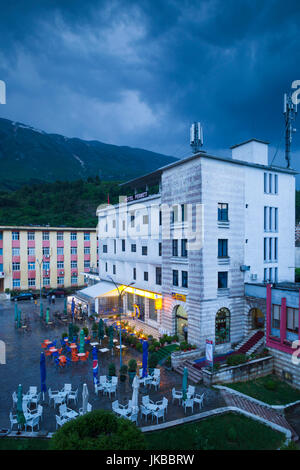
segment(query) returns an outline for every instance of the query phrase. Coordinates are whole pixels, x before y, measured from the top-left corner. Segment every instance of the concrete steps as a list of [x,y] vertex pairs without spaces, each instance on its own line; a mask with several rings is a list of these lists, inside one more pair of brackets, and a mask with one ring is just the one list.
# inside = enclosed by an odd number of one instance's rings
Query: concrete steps
[[184,368],[186,367],[188,370],[188,377],[190,381],[196,384],[202,381],[202,374],[201,370],[195,368],[192,361],[187,360],[181,364],[175,369],[179,374],[183,375]]
[[263,331],[259,330],[254,330],[247,336],[236,346],[235,351],[239,353],[243,353],[249,355],[257,351],[264,343],[264,335]]

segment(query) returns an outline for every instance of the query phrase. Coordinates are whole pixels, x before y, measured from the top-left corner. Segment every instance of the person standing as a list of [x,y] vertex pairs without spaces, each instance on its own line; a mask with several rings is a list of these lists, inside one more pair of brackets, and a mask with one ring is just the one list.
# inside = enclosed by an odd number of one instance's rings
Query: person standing
[[184,339],[187,343],[188,335],[188,328],[186,324],[185,324],[182,329],[184,335]]
[[55,294],[53,294],[52,297],[52,303],[55,304]]

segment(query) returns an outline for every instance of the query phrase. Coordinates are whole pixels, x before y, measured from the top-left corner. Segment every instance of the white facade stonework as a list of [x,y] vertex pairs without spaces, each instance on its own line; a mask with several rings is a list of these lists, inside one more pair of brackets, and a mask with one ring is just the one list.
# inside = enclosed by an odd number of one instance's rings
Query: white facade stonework
[[[267,165],[267,144],[254,140],[233,148],[233,159],[212,156],[203,152],[165,167],[128,183],[124,188],[124,194],[129,186],[137,192],[147,191],[147,185],[156,184],[160,186],[157,194],[112,207],[99,209],[99,238],[100,278],[107,280],[110,275],[117,284],[128,285],[134,282],[133,287],[162,296],[162,309],[158,311],[155,319],[149,317],[149,303],[145,301],[145,323],[169,334],[183,333],[182,325],[187,325],[188,341],[203,350],[207,339],[215,340],[217,312],[221,309],[228,313],[228,336],[216,346],[217,350],[225,352],[242,339],[249,328],[249,309],[244,292],[244,282],[266,282],[271,275],[274,281],[294,281],[295,172]],[[134,235],[128,234],[132,213],[136,212],[135,227],[140,229]],[[188,239],[187,257],[182,247],[182,239]],[[221,214],[219,204],[227,208],[228,218]],[[157,281],[157,268],[161,268],[161,286]],[[178,252],[174,251],[174,240],[178,240]],[[161,225],[159,225],[159,206],[162,210]],[[191,233],[197,231],[197,245]],[[142,246],[147,246],[147,255],[142,253]],[[123,305],[127,309],[127,299],[125,294]],[[131,244],[136,244],[136,251],[131,251]],[[121,218],[127,219],[125,229]],[[170,216],[175,206],[175,217]],[[161,242],[161,257],[158,249]],[[113,229],[113,219],[117,220]],[[144,272],[149,273],[146,280]]]

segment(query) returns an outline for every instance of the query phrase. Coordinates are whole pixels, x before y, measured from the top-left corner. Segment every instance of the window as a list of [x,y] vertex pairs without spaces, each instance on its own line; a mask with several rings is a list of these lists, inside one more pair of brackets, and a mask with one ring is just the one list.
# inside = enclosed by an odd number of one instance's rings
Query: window
[[27,235],[27,239],[30,240],[35,240],[35,233],[33,232],[28,232]]
[[133,279],[136,280],[136,268],[133,268]]
[[113,240],[114,246],[114,254],[116,254],[116,240],[115,239]]
[[77,268],[77,261],[73,260],[71,262],[71,268]]
[[228,240],[226,239],[219,239],[218,242],[218,257],[221,258],[228,257]]
[[[63,276],[59,276],[58,278],[57,276],[57,284],[59,285],[63,285],[64,283],[64,278]],[[76,284],[77,282],[77,277],[71,277],[71,282],[72,284]],[[73,282],[74,281],[76,282]]]
[[78,281],[77,280],[77,276],[73,276],[72,274],[71,279],[71,283],[72,285],[76,285]]
[[116,228],[116,220],[114,220],[116,219],[112,220],[112,228]]
[[299,327],[299,313],[298,309],[287,307],[287,330],[291,332],[298,333]]
[[90,241],[90,232],[84,232],[84,241]]
[[64,262],[62,261],[57,261],[57,269],[64,269]]
[[35,270],[35,262],[28,262],[28,270],[30,271],[31,270]]
[[57,240],[64,240],[64,233],[62,232],[57,232]]
[[161,273],[162,275],[161,267],[156,267],[156,283],[157,285],[161,285],[162,283],[162,278]]
[[282,306],[273,304],[272,307],[272,320],[271,325],[272,323],[272,328],[279,329],[280,329],[280,321],[281,311],[281,307]]
[[113,265],[113,274],[116,274],[116,265]]
[[126,244],[125,245],[125,240],[122,240],[122,252],[125,252]]
[[108,269],[108,265],[106,261],[105,266],[105,270],[107,273]]
[[134,212],[130,212],[130,223],[131,227],[134,227],[135,223],[135,217]]
[[75,232],[71,232],[70,235],[70,240],[72,241],[76,241],[77,239],[77,233]]
[[49,232],[43,232],[42,239],[46,241],[50,239],[50,235]]
[[50,263],[48,262],[43,262],[43,270],[48,271],[50,268]]
[[[62,247],[58,247],[57,250],[57,255],[64,255],[64,248]],[[71,251],[72,253],[72,248]]]
[[108,252],[106,243],[104,246],[103,244],[103,253],[107,253]]
[[148,281],[148,272],[144,272],[144,281]]
[[157,322],[157,311],[155,307],[155,300],[151,299],[149,299],[149,319]]
[[90,247],[84,247],[84,254],[90,254]]
[[20,279],[13,279],[13,287],[15,288],[19,288],[20,286]]
[[159,224],[161,227],[162,223],[162,212],[160,209],[159,214]]
[[4,232],[0,231],[0,240],[4,239],[3,238],[3,233]]
[[267,194],[278,194],[278,175],[271,173],[264,173],[264,192]]
[[[12,256],[20,256],[20,248],[12,248]],[[28,250],[28,254],[30,254],[29,251],[29,247]]]
[[84,260],[84,268],[89,268],[90,266],[90,260]]
[[226,203],[218,203],[218,221],[228,221],[228,204]]
[[144,215],[143,218],[143,223],[144,225],[148,225],[149,221],[149,219],[148,215]]
[[15,271],[19,271],[20,269],[20,263],[18,262],[13,262],[12,265],[12,270]]
[[70,250],[71,255],[77,255],[77,247],[71,247]]
[[142,246],[142,255],[146,256],[147,254],[147,246]]
[[47,286],[50,285],[50,278],[48,277],[44,277],[43,280],[43,286]]
[[267,231],[268,230],[267,217],[268,207],[264,207],[264,231]]
[[185,222],[187,219],[186,209],[186,205],[185,204],[181,204],[181,218],[182,222]]
[[158,247],[158,255],[161,256],[162,256],[162,244],[163,243],[159,242]]
[[217,311],[215,322],[215,343],[218,344],[222,344],[230,342],[230,311],[226,308],[224,307]]
[[177,257],[178,255],[178,240],[173,239],[172,242],[172,255],[173,257]]
[[174,205],[171,214],[171,223],[175,223],[178,222],[178,206],[176,205]]
[[183,257],[187,257],[188,254],[187,249],[187,239],[182,239],[181,242],[181,256]]
[[126,224],[125,226],[126,223],[124,219],[122,222],[122,228],[124,232],[126,228]]
[[182,271],[182,287],[187,288],[188,286],[188,272],[186,271]]
[[274,190],[275,194],[278,194],[278,176],[276,173],[274,176],[275,180],[274,178]]
[[35,278],[28,278],[28,286],[32,287],[35,286]]
[[173,277],[173,284],[174,286],[178,286],[179,282],[178,275],[178,270],[174,270],[172,271]]
[[12,232],[12,240],[19,240],[19,232]]
[[[0,248],[0,254],[2,257],[3,253],[3,248]],[[3,271],[3,269],[0,270]]]
[[224,289],[228,288],[228,272],[218,272],[218,289]]
[[268,192],[267,179],[267,173],[264,173],[264,193],[267,193]]
[[48,247],[43,247],[43,256],[49,256],[50,254],[50,248]]
[[277,233],[278,229],[278,208],[275,208],[274,226],[274,231],[276,231]]
[[131,244],[131,252],[136,252],[136,244]]

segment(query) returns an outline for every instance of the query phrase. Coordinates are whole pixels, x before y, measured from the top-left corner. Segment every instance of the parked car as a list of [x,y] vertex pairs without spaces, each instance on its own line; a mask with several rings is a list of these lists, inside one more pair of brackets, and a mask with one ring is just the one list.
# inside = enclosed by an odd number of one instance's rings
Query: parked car
[[12,297],[11,298],[12,301],[30,300],[34,299],[35,295],[32,293],[21,293]]
[[65,297],[66,293],[67,292],[63,289],[55,288],[57,289],[53,289],[46,292],[46,295],[48,295],[52,296],[54,294],[56,298],[63,297]]

